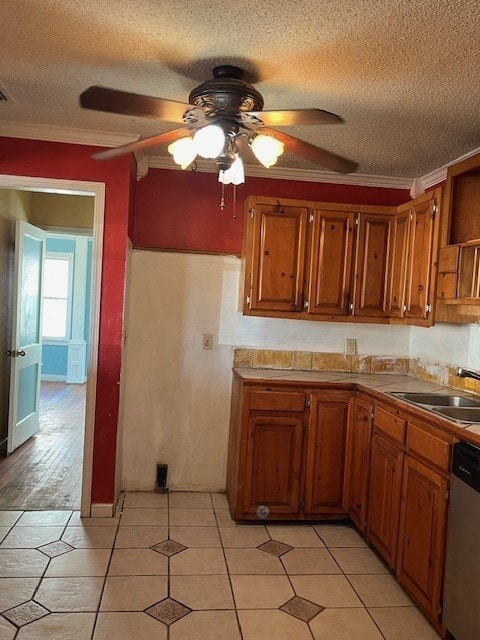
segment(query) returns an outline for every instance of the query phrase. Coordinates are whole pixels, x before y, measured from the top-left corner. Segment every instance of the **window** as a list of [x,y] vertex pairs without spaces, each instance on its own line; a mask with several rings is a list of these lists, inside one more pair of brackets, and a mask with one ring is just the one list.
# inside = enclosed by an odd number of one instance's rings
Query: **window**
[[50,340],[66,341],[70,339],[70,328],[72,293],[73,269],[73,253],[53,253],[47,252],[44,264],[43,309],[43,319],[42,332],[43,338]]

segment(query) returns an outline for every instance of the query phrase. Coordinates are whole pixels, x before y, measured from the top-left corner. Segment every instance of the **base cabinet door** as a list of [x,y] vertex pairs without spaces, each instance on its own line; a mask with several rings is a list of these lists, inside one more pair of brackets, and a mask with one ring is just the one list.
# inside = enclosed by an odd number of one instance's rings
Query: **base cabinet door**
[[367,528],[367,538],[393,569],[396,564],[401,490],[403,461],[404,453],[398,446],[375,433],[372,440]]
[[347,439],[352,399],[348,393],[323,392],[311,396],[310,420],[308,428],[306,466],[305,473],[306,480],[305,489],[305,503],[304,507],[305,515],[339,515],[347,513],[347,487],[345,479]]
[[406,456],[404,465],[397,574],[398,578],[433,622],[439,620],[442,592],[447,505],[447,481],[440,474],[409,456]]
[[259,509],[261,514],[266,506],[269,515],[279,515],[291,519],[297,519],[300,507],[300,489],[302,446],[304,422],[303,415],[287,416],[250,416],[248,426],[248,435],[245,476],[245,498],[244,509],[245,515],[255,515]]
[[366,532],[367,520],[368,486],[369,480],[373,411],[373,404],[357,399],[354,406],[353,417],[353,424],[350,437],[349,458],[348,466],[349,470],[348,514],[358,529],[362,534]]

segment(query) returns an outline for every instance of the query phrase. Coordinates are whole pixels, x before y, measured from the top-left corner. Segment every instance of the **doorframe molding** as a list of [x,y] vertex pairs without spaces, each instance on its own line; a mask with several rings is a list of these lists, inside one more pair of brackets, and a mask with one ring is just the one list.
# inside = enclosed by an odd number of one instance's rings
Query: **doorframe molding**
[[93,458],[94,430],[98,360],[102,268],[106,184],[99,182],[70,180],[9,175],[0,173],[0,188],[27,191],[32,191],[63,194],[68,195],[89,195],[94,196],[92,275],[90,321],[89,361],[87,379],[85,426],[81,502],[81,516],[88,517],[91,513],[91,501]]

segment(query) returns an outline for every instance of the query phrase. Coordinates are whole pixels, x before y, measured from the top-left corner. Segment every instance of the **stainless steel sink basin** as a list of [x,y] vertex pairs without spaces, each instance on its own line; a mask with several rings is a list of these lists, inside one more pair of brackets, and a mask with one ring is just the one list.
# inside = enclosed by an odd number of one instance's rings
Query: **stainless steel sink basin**
[[431,410],[436,413],[440,414],[453,420],[458,422],[467,423],[480,423],[480,408],[454,407],[436,407]]
[[392,395],[411,403],[430,407],[443,407],[460,408],[464,407],[479,408],[480,411],[480,401],[461,396],[443,394],[423,393],[392,392]]

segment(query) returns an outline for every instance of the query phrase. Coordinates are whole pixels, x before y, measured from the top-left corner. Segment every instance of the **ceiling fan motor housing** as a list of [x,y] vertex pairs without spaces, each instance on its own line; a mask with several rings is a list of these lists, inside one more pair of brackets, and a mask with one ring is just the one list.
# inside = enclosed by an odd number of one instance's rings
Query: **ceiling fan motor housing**
[[264,101],[262,96],[254,87],[243,81],[243,70],[238,67],[227,65],[223,65],[213,68],[213,78],[197,86],[189,95],[189,103],[201,107],[208,116],[222,115],[233,116],[246,111],[259,111],[263,109]]

